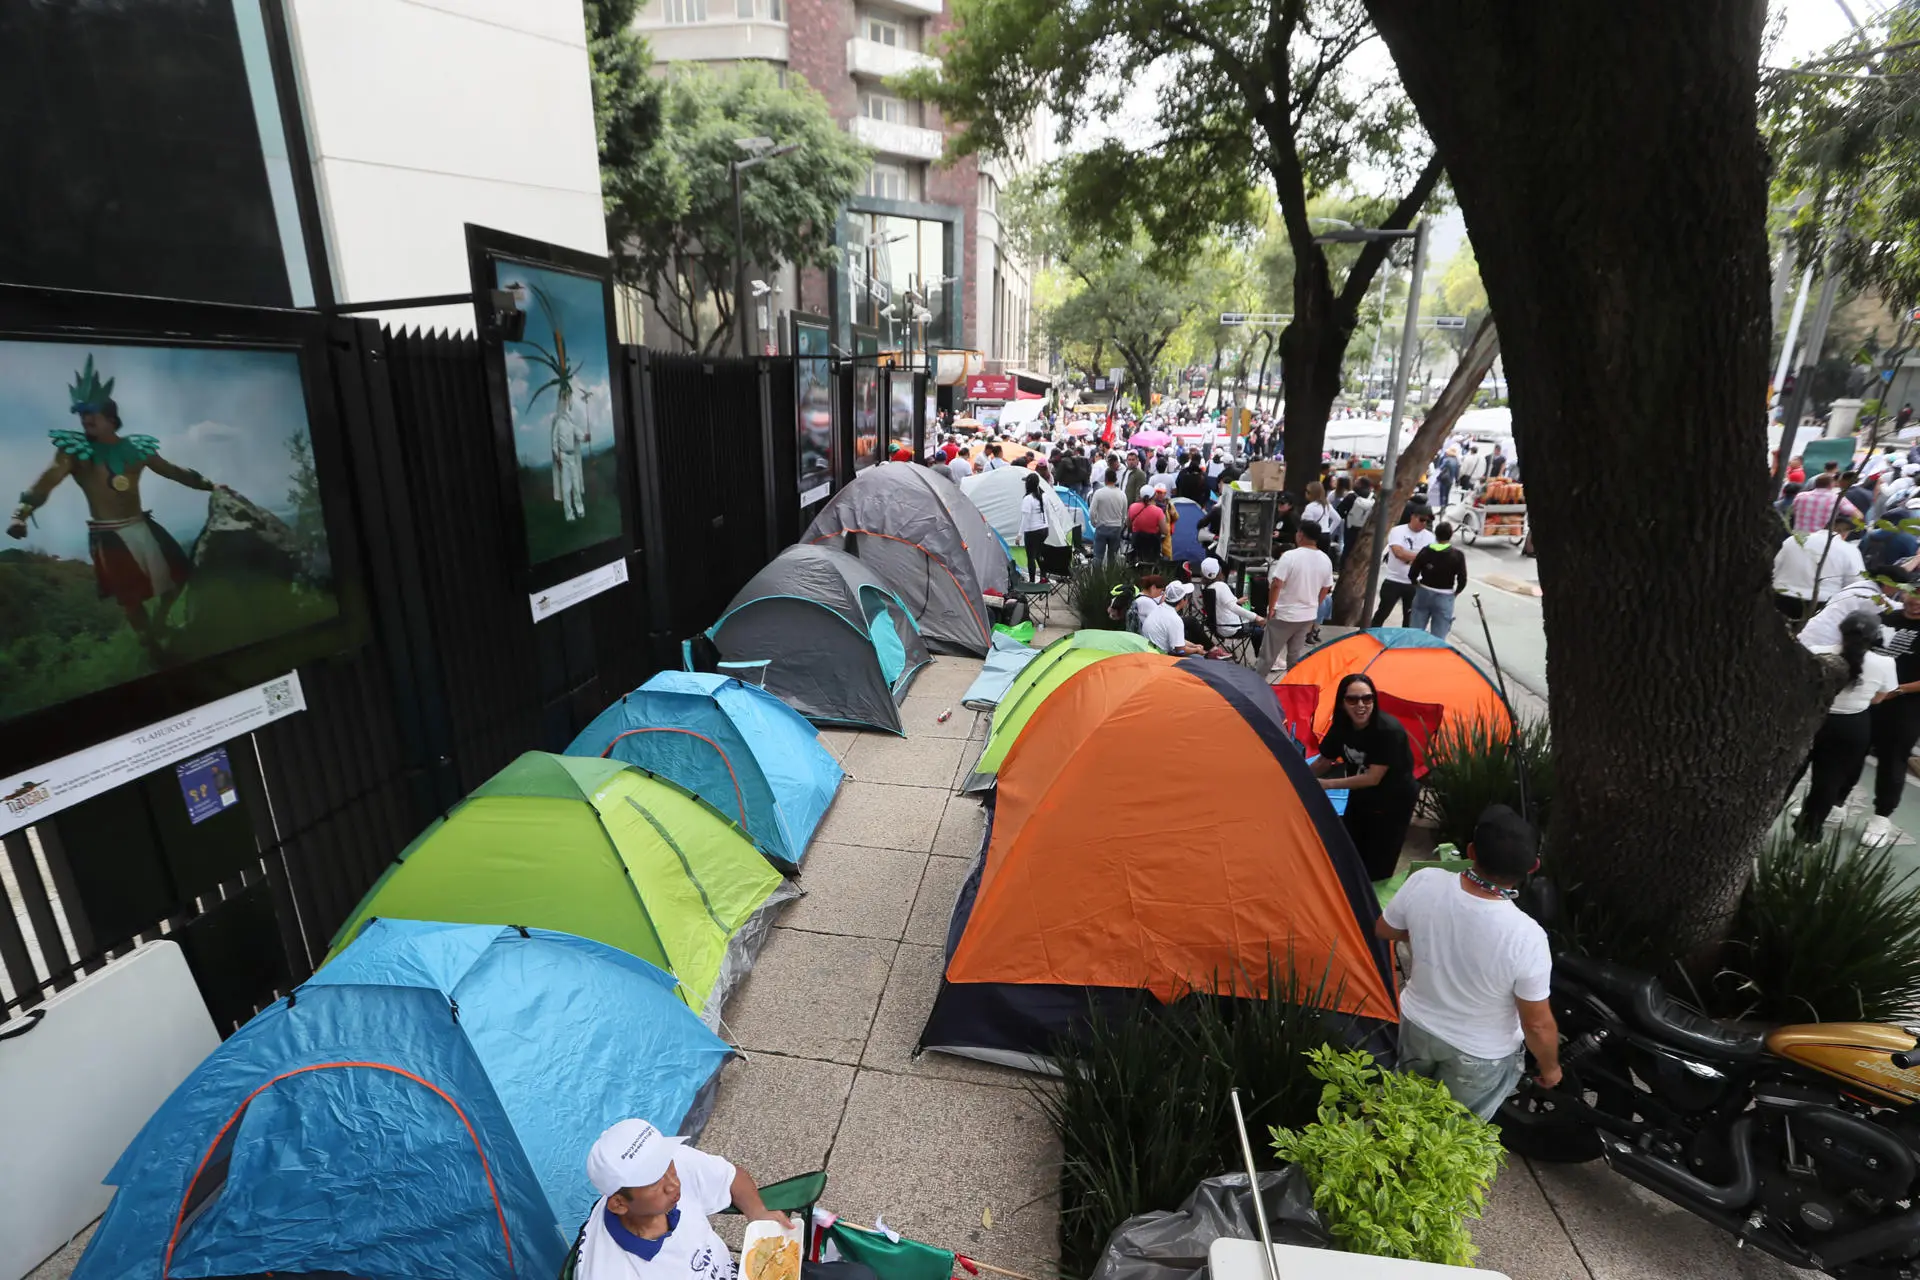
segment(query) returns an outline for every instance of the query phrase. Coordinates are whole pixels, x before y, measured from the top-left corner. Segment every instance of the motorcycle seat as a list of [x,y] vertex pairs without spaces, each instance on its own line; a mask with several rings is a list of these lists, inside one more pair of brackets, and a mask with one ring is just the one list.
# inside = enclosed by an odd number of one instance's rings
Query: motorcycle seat
[[1577,955],[1557,955],[1555,965],[1573,979],[1623,1002],[1625,1015],[1640,1031],[1675,1049],[1718,1061],[1745,1062],[1758,1058],[1764,1052],[1766,1032],[1722,1022],[1701,1013],[1669,995],[1656,977],[1620,965]]

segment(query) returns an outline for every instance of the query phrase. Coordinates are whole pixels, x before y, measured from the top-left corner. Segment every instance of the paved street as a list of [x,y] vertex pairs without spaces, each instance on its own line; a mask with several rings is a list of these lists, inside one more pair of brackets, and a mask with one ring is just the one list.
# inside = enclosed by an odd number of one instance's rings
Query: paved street
[[[1466,597],[1461,601],[1450,640],[1483,664],[1488,666],[1489,635],[1517,708],[1524,714],[1544,714],[1548,665],[1538,586],[1537,560],[1520,555],[1507,538],[1484,539],[1475,547],[1464,547],[1471,580]],[[1892,817],[1903,832],[1920,834],[1920,780],[1909,774],[1903,799]],[[1872,813],[1872,760],[1849,801],[1849,822],[1862,825]],[[1920,872],[1920,843],[1910,838],[1893,847],[1892,859],[1901,869]],[[1484,608],[1487,624],[1484,631],[1473,600],[1476,595]]]

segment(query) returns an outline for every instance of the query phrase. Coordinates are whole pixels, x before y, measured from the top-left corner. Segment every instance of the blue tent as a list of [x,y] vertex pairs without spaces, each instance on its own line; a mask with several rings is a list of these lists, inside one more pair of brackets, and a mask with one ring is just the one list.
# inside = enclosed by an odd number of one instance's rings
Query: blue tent
[[663,671],[600,713],[567,748],[565,755],[615,758],[677,783],[735,821],[781,870],[796,870],[814,833],[845,776],[836,759],[819,742],[814,726],[772,694],[732,678],[711,673]]
[[509,1280],[551,1280],[596,1195],[584,1176],[585,1153],[597,1135],[617,1119],[638,1115],[675,1134],[699,1126],[729,1048],[673,995],[673,978],[645,962],[597,942],[550,931],[381,919],[292,995],[258,1014],[207,1058],[150,1119],[104,1180],[118,1189],[74,1274],[78,1280],[336,1272],[377,1280],[453,1274]]
[[1190,564],[1196,573],[1207,553],[1198,539],[1201,523],[1205,518],[1207,510],[1188,498],[1174,498],[1172,506],[1178,517],[1172,540],[1172,560]]
[[1094,536],[1094,529],[1088,502],[1077,493],[1066,487],[1056,486],[1056,492],[1059,497],[1074,513],[1080,522],[1083,537],[1090,543]]

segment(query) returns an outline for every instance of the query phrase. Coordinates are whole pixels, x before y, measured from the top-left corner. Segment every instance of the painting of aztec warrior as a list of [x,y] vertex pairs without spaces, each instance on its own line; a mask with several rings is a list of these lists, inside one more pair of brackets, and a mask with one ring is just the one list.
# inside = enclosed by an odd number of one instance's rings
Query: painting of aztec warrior
[[[66,478],[72,477],[88,501],[88,542],[100,598],[114,598],[150,653],[158,657],[158,634],[192,569],[188,558],[174,538],[143,508],[139,486],[143,473],[150,471],[193,490],[210,491],[217,487],[195,471],[170,463],[159,452],[159,443],[152,435],[124,435],[118,407],[112,396],[115,379],[101,381],[91,353],[70,389],[70,412],[78,416],[81,429],[56,428],[48,433],[56,449],[51,463],[31,487],[21,493],[6,530],[10,538],[25,538],[28,521]],[[145,602],[157,599],[158,609],[150,614]]]

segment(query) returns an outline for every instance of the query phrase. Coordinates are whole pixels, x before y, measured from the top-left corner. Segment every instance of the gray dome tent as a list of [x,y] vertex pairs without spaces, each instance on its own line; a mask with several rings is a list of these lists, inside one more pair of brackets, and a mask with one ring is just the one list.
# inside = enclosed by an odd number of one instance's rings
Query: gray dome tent
[[863,473],[831,499],[809,527],[802,542],[834,546],[855,555],[905,602],[933,650],[984,657],[990,647],[992,618],[982,599],[983,591],[1006,595],[1009,585],[1009,557],[1001,541],[979,511],[950,478],[915,463],[888,462]]
[[896,704],[929,656],[911,614],[899,597],[857,559],[831,547],[791,545],[746,583],[707,634],[725,662],[766,662],[764,688],[817,725],[857,725],[903,733]]

